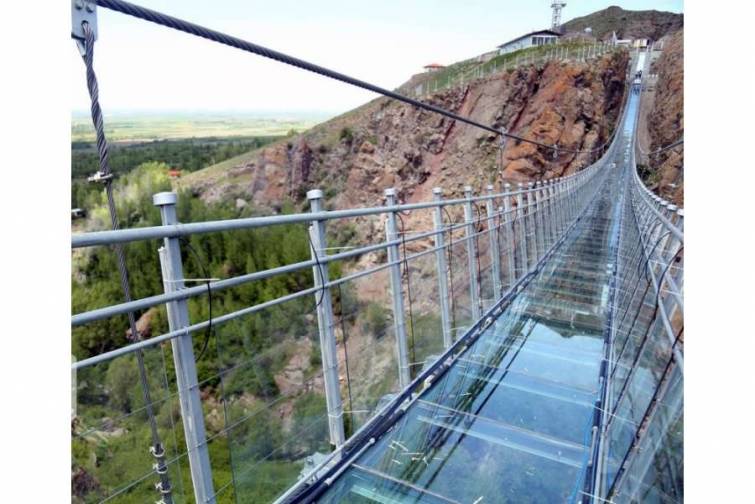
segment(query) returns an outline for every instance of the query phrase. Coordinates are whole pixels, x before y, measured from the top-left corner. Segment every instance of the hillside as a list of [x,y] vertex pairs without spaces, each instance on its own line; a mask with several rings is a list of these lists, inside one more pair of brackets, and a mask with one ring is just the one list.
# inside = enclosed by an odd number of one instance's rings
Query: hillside
[[617,6],[612,6],[586,16],[576,18],[564,23],[563,30],[567,33],[582,32],[588,27],[592,28],[592,34],[599,39],[604,40],[610,37],[614,30],[619,38],[647,38],[653,40],[658,40],[665,35],[681,29],[683,25],[683,14],[652,10],[638,11],[625,10]]
[[[397,187],[401,201],[430,199],[432,186],[442,186],[448,195],[460,195],[464,184],[471,184],[478,192],[488,183],[499,185],[503,180],[526,181],[572,173],[592,161],[587,155],[552,155],[529,144],[508,143],[504,152],[505,170],[500,174],[497,138],[492,134],[380,97],[361,107],[313,128],[302,134],[260,149],[233,167],[214,167],[188,175],[180,184],[207,201],[225,201],[240,198],[257,207],[277,209],[283,201],[291,199],[301,202],[306,191],[317,186],[325,189],[328,204],[339,207],[380,203],[384,188]],[[526,65],[438,92],[427,98],[430,102],[473,119],[520,135],[569,148],[588,149],[603,144],[610,137],[622,101],[628,55],[617,51],[591,63],[551,62],[539,66]]]
[[[669,145],[683,137],[684,129],[684,95],[683,91],[684,61],[683,31],[679,31],[664,41],[663,52],[656,64],[658,79],[656,84],[655,99],[648,117],[648,131],[650,140],[649,153]],[[684,181],[683,177],[684,151],[680,148],[662,152],[648,162],[648,180],[650,187],[664,197],[669,199],[678,205],[683,206],[684,200]]]

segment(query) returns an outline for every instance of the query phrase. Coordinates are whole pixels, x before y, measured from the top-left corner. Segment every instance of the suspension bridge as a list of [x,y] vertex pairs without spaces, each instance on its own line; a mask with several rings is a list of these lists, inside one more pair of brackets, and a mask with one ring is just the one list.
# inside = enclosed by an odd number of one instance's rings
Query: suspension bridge
[[[125,314],[136,336],[136,314],[152,307],[166,306],[169,330],[72,363],[79,380],[97,380],[101,367],[123,358],[137,359],[143,406],[135,412],[149,424],[150,440],[134,440],[145,447],[141,473],[113,484],[99,502],[116,502],[147,486],[159,502],[254,502],[260,487],[271,488],[276,502],[454,503],[523,502],[682,502],[683,342],[683,211],[651,193],[637,175],[635,138],[642,83],[629,81],[622,113],[609,142],[589,152],[596,161],[573,175],[516,186],[489,187],[480,195],[467,186],[463,198],[446,199],[437,187],[432,201],[400,205],[395,189],[385,189],[385,206],[327,210],[320,189],[306,193],[311,212],[200,222],[178,223],[176,193],[155,193],[153,200],[161,215],[161,226],[118,229],[93,57],[96,25],[96,3],[73,1],[74,33],[85,61],[102,168],[92,179],[106,185],[114,229],[73,235],[72,248],[114,247],[125,301],[72,315],[75,328]],[[202,395],[193,338],[205,331],[264,314],[301,301],[311,308],[303,335],[317,341],[321,359],[309,382],[325,395],[316,412],[264,451],[250,450],[249,426],[264,422],[262,413],[287,397],[232,415],[224,398],[224,427],[208,434],[208,398]],[[307,225],[311,259],[221,279],[188,279],[183,275],[186,237],[289,225]],[[502,140],[529,142],[550,153],[577,152],[522,137],[289,56],[119,0],[97,0],[98,5],[355,85],[499,135]],[[201,321],[190,321],[188,300],[300,271],[312,271],[312,287]],[[366,334],[363,349],[347,348],[346,329],[343,288],[367,283],[387,286],[382,298],[388,324],[381,334]],[[129,245],[157,239],[164,292],[132,300],[124,257]],[[332,230],[343,222],[372,222],[385,229],[384,238],[365,246],[331,247]],[[240,373],[263,364],[254,357],[216,370],[222,387]],[[302,454],[302,441],[322,427],[329,450]],[[275,478],[260,469],[273,460],[301,470],[293,476]],[[178,423],[159,421],[157,412],[165,402],[177,403]],[[231,463],[230,474],[217,472],[219,439]],[[433,223],[430,229],[406,229],[404,219]],[[419,330],[419,313],[432,316],[433,324]],[[365,265],[355,260],[371,254],[381,259]],[[368,360],[363,377],[348,372]],[[353,398],[361,379],[369,392]],[[387,348],[389,366],[374,357]],[[636,70],[645,66],[643,53],[633,60]],[[333,275],[335,264],[349,265],[342,275]],[[170,377],[165,352],[173,357]]]

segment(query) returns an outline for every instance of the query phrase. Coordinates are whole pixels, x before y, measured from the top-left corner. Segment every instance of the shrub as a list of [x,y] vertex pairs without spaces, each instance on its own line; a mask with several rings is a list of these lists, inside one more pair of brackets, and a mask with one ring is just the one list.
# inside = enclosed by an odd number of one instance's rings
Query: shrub
[[352,129],[348,127],[345,127],[340,130],[339,137],[340,140],[350,144],[353,142],[354,136]]

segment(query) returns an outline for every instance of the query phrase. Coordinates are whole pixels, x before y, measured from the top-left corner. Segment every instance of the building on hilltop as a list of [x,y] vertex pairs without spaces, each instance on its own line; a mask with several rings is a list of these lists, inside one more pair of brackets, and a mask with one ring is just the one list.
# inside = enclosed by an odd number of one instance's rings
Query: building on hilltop
[[426,72],[433,72],[438,71],[444,68],[445,68],[445,66],[438,63],[431,63],[429,64],[424,66],[423,68],[424,68]]
[[555,44],[561,36],[561,34],[553,30],[537,30],[514,39],[498,46],[498,54],[504,54],[531,47],[551,44]]

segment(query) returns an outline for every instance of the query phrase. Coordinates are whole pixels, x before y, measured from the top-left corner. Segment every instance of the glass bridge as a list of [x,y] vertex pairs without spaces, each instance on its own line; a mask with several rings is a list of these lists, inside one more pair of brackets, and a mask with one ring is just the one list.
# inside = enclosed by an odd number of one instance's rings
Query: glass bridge
[[[565,177],[480,193],[467,186],[463,198],[443,199],[442,188],[434,188],[432,201],[399,205],[396,189],[385,189],[385,206],[326,211],[321,190],[307,192],[311,212],[188,223],[178,222],[175,192],[155,194],[163,225],[82,233],[73,237],[72,248],[115,247],[123,260],[123,245],[162,241],[158,253],[164,292],[105,306],[94,306],[72,317],[73,328],[165,306],[167,332],[86,357],[71,364],[81,383],[99,383],[115,362],[138,370],[140,406],[113,419],[90,396],[82,395],[76,435],[82,465],[103,478],[101,488],[86,493],[86,502],[140,502],[157,491],[162,502],[378,503],[679,503],[683,501],[683,211],[651,194],[638,177],[633,146],[641,91],[636,83],[629,91],[619,129],[594,163]],[[218,279],[203,275],[205,285],[184,285],[197,279],[184,276],[181,240],[197,235],[306,224],[310,259]],[[269,299],[201,321],[191,320],[188,301],[273,278],[288,279],[312,269],[312,285]],[[301,376],[278,369],[282,385],[267,392],[256,371],[269,356],[286,350],[299,355],[309,351],[311,368],[297,364]],[[355,222],[385,231],[385,242],[354,245],[339,241],[334,221]],[[225,344],[229,353],[198,369],[193,336],[226,325],[214,335],[216,349]],[[124,436],[142,458],[96,457],[101,443]],[[242,338],[252,327],[266,336],[264,352],[244,346]],[[147,19],[168,19],[126,3],[107,1],[110,6]],[[425,228],[406,231],[402,215],[416,215]],[[199,392],[211,380],[220,383],[217,399]],[[370,284],[362,298],[347,299],[361,280]],[[346,355],[347,327],[361,344]],[[267,434],[275,413],[295,420],[275,423],[277,435]],[[128,288],[126,261],[120,261],[121,278]],[[330,264],[341,266],[341,275],[329,275]],[[82,24],[89,45],[93,31]],[[376,260],[357,263],[369,253]],[[168,351],[174,367],[165,366]]]

